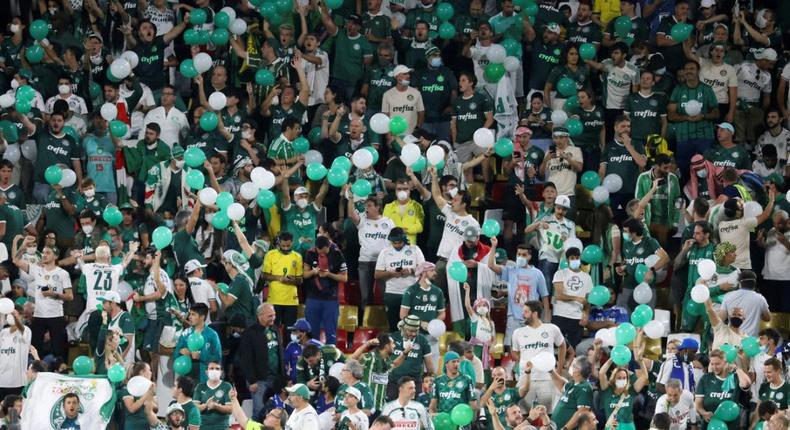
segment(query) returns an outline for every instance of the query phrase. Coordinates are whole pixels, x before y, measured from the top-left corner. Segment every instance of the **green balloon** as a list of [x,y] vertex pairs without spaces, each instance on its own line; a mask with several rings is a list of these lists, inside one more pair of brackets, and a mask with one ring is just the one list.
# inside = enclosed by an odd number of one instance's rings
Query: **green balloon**
[[433,421],[435,430],[455,430],[455,426],[452,421],[450,414],[445,412],[441,412],[434,416]]
[[[310,131],[308,135],[308,138],[311,144],[316,145],[318,145],[321,141],[321,131],[320,127],[315,127],[310,130]],[[257,78],[257,73],[256,76]]]
[[271,21],[273,17],[277,15],[276,6],[273,2],[264,2],[260,7],[260,14]]
[[211,34],[206,30],[198,30],[197,33],[197,44],[200,45],[205,45],[209,43]]
[[437,17],[442,21],[449,21],[453,17],[454,11],[452,4],[444,2],[446,3],[441,3],[437,6],[436,13]]
[[443,159],[435,166],[438,171],[442,171],[442,170],[446,163],[444,159]]
[[365,179],[357,179],[353,184],[351,188],[353,194],[359,197],[364,198],[368,196],[372,191],[372,187],[369,181]]
[[466,267],[461,261],[456,261],[449,265],[447,270],[450,275],[452,279],[460,283],[463,283],[467,281],[468,271]]
[[637,265],[635,269],[634,276],[637,282],[640,283],[644,282],[644,277],[645,275],[649,270],[645,264],[641,263]]
[[339,167],[332,167],[327,174],[327,179],[330,185],[336,187],[340,187],[346,184],[348,180],[348,170],[343,169]]
[[276,9],[279,14],[286,14],[291,12],[293,8],[293,2],[289,0],[276,0],[275,3]]
[[591,191],[600,185],[601,181],[599,176],[597,172],[591,170],[583,173],[581,180],[581,184],[587,189]]
[[219,120],[217,114],[211,111],[207,111],[202,114],[199,121],[201,129],[205,131],[212,131],[216,129],[218,125]]
[[123,121],[117,120],[112,120],[109,125],[111,135],[117,138],[120,138],[126,135],[128,129],[127,125]]
[[46,180],[50,185],[54,185],[59,183],[62,180],[63,176],[62,168],[57,165],[50,165],[45,171],[44,175]]
[[582,134],[583,130],[583,124],[579,118],[573,118],[569,119],[566,123],[566,127],[568,130],[571,137],[576,137]]
[[179,67],[179,71],[183,76],[191,79],[195,77],[199,74],[198,73],[195,67],[192,59],[187,59],[182,61]]
[[196,45],[198,42],[198,37],[197,30],[191,28],[184,31],[183,36],[184,42],[188,45],[193,46],[191,45]]
[[306,169],[306,173],[309,179],[313,181],[318,181],[323,179],[327,175],[328,169],[320,163],[310,163]]
[[749,337],[744,338],[741,342],[742,349],[747,357],[753,357],[757,355],[760,351],[760,347],[759,342],[756,338],[752,336],[747,336]]
[[474,413],[471,407],[467,404],[462,403],[455,406],[452,410],[450,415],[453,423],[458,426],[461,427],[468,425],[472,421]]
[[653,319],[654,314],[652,309],[646,304],[639,304],[634,310],[631,315],[631,321],[634,326],[640,328],[644,326]]
[[173,369],[176,374],[181,376],[186,375],[190,373],[192,369],[192,362],[190,356],[182,355],[175,360],[173,364]]
[[33,104],[31,100],[16,100],[14,107],[17,111],[23,114],[27,114],[28,113],[32,110]]
[[485,80],[490,83],[496,83],[505,75],[506,71],[503,64],[497,64],[491,63],[486,66],[484,73]]
[[514,149],[512,140],[508,138],[500,138],[495,142],[494,147],[494,151],[498,156],[503,158],[508,157],[512,155]]
[[295,139],[292,144],[294,151],[300,154],[304,154],[310,149],[310,145],[309,141],[305,138],[300,136]]
[[632,23],[631,19],[627,16],[621,16],[615,19],[614,25],[615,35],[620,38],[626,38],[628,34],[632,29]]
[[498,222],[493,219],[489,219],[484,222],[481,230],[484,235],[490,238],[496,237],[500,232],[500,226]]
[[92,374],[94,370],[94,364],[92,360],[87,356],[81,355],[76,358],[72,364],[72,368],[75,374],[79,376],[83,376]]
[[200,333],[194,332],[188,336],[187,340],[187,344],[189,351],[193,352],[197,352],[201,350],[205,344],[205,337]]
[[329,9],[336,9],[340,8],[343,4],[343,0],[327,0],[325,3]]
[[227,228],[230,224],[230,219],[227,214],[225,210],[220,211],[215,213],[212,219],[212,225],[215,229],[219,230],[223,230]]
[[628,364],[631,360],[632,355],[631,351],[627,346],[623,345],[618,345],[611,349],[610,357],[615,364],[619,366],[624,366]]
[[255,78],[256,84],[264,86],[269,86],[273,85],[275,80],[272,72],[267,69],[260,69],[255,73]]
[[113,75],[110,68],[107,68],[105,74],[105,75],[107,78],[109,80],[114,83],[117,83],[121,81],[122,80],[118,78]]
[[603,306],[608,303],[611,297],[611,294],[608,289],[604,286],[600,285],[593,287],[588,295],[587,299],[590,304],[597,306]]
[[378,162],[379,158],[379,154],[377,150],[372,146],[365,146],[364,149],[370,152],[373,158],[372,164],[374,165]]
[[118,383],[124,380],[126,375],[125,368],[120,364],[116,364],[112,366],[107,370],[107,376],[110,381],[114,383]]
[[577,87],[576,82],[572,79],[568,77],[564,77],[559,80],[557,87],[557,91],[565,97],[569,97],[577,93]]
[[152,234],[152,240],[157,250],[161,250],[170,245],[172,241],[172,231],[168,228],[164,226],[161,226],[156,228]]
[[3,138],[9,142],[14,143],[18,141],[18,131],[15,125],[11,122],[7,120],[2,120],[0,123],[0,132],[2,132]]
[[100,97],[102,94],[102,89],[100,85],[96,82],[91,82],[89,86],[89,91],[90,97],[95,99],[96,98]]
[[25,55],[27,60],[32,64],[36,64],[41,62],[45,54],[44,50],[41,46],[37,44],[32,44],[26,51]]
[[389,124],[390,132],[395,135],[402,135],[407,131],[408,127],[408,123],[405,118],[399,115],[394,115],[391,119]]
[[190,147],[185,151],[184,156],[185,163],[190,167],[196,168],[202,166],[206,159],[205,155],[203,151],[197,147]]
[[618,345],[625,345],[631,343],[635,338],[637,333],[635,327],[631,323],[625,322],[618,325],[615,331],[616,339]]
[[508,56],[516,56],[521,50],[521,43],[516,40],[512,38],[507,38],[502,41],[501,45],[505,50]]
[[563,106],[563,110],[568,111],[570,111],[578,108],[579,106],[578,96],[577,95],[573,95],[569,97],[568,97],[565,102]]
[[222,210],[226,210],[228,206],[230,206],[234,201],[233,197],[228,191],[224,191],[219,193],[215,202],[216,206]]
[[729,363],[733,363],[737,357],[737,352],[736,348],[732,345],[728,344],[723,344],[719,349],[724,353],[726,361]]
[[719,404],[714,413],[714,417],[719,419],[725,422],[730,422],[736,420],[740,414],[740,406],[732,400],[726,400]]
[[683,42],[690,37],[693,27],[685,23],[677,23],[672,26],[671,30],[670,35],[672,39],[678,42]]
[[412,171],[417,172],[421,172],[426,167],[427,161],[426,157],[424,156],[420,156],[417,161],[413,164],[411,166]]
[[695,316],[700,316],[704,315],[705,311],[704,304],[695,302],[690,299],[685,302],[684,308],[684,312],[690,315]]
[[535,1],[527,1],[526,6],[522,8],[524,12],[525,13],[530,17],[534,17],[538,14],[539,8]]
[[196,169],[190,169],[186,174],[186,182],[192,190],[202,190],[205,185],[205,176],[200,170]]
[[708,422],[707,426],[707,430],[728,430],[728,426],[726,422],[722,421],[722,420],[714,417]]
[[595,58],[597,52],[594,44],[590,43],[585,43],[580,46],[579,52],[580,56],[584,60],[591,60]]
[[230,35],[227,29],[223,28],[216,28],[211,34],[210,39],[213,44],[219,46],[227,44]]
[[351,170],[352,163],[351,161],[348,157],[342,156],[341,156],[334,158],[331,168],[341,168],[339,169],[344,170],[347,172]]
[[456,28],[452,23],[448,22],[443,22],[439,27],[438,33],[439,37],[446,40],[451,39],[455,36],[456,32]]
[[29,30],[30,34],[34,39],[39,41],[45,38],[49,31],[49,25],[46,21],[39,19],[32,22]]
[[268,190],[260,190],[257,197],[257,202],[260,207],[266,209],[271,208],[276,202],[276,196],[272,191]]
[[230,23],[230,18],[228,14],[222,11],[219,12],[214,15],[214,21],[213,21],[215,29],[227,29]]
[[122,222],[123,216],[119,209],[115,206],[107,205],[102,215],[105,222],[110,226],[117,226]]
[[29,85],[24,85],[19,87],[18,87],[15,93],[15,97],[17,101],[31,101],[36,95],[36,91]]
[[204,24],[207,20],[207,14],[205,10],[201,8],[195,8],[190,11],[190,16],[189,20],[191,25],[200,25]]
[[592,244],[585,247],[582,252],[581,257],[584,262],[592,264],[597,264],[602,262],[604,256],[603,251],[599,245]]
[[227,294],[229,290],[229,286],[225,283],[218,283],[217,286],[220,291],[226,294]]

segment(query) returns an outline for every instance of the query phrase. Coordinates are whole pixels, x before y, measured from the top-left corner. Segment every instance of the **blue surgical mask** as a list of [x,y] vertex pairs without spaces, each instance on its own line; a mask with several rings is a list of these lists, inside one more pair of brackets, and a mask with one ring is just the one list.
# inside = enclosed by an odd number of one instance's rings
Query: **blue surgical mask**
[[581,260],[569,260],[568,265],[570,269],[574,270],[578,270],[581,266]]
[[166,219],[165,221],[164,219],[164,223],[167,228],[172,229],[174,226],[174,220],[170,219]]
[[526,267],[528,263],[528,262],[527,258],[519,256],[517,256],[516,261],[517,268],[518,267]]
[[441,57],[433,57],[432,59],[431,57],[430,63],[431,67],[437,68],[441,66],[442,65],[442,61]]
[[631,241],[630,234],[625,232],[622,235],[622,237],[625,242],[629,242]]

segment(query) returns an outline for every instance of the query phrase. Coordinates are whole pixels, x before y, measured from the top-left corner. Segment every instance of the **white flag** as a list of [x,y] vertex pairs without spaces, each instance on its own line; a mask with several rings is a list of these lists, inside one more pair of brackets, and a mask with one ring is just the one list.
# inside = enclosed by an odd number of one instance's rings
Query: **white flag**
[[21,430],[28,430],[60,429],[61,425],[67,418],[64,408],[64,397],[71,393],[77,394],[80,402],[80,409],[77,421],[82,430],[105,430],[114,410],[116,399],[115,392],[109,381],[103,377],[74,377],[53,373],[39,373],[34,382],[29,388],[22,415],[21,424]]
[[514,133],[518,123],[517,102],[515,98],[509,76],[504,76],[497,84],[496,94],[494,98],[494,118],[497,124],[497,138],[514,138]]

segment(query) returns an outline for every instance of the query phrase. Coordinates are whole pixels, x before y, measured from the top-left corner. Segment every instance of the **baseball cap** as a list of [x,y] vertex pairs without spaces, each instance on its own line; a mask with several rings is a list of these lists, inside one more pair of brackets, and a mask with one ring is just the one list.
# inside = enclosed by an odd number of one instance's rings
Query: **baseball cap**
[[351,14],[346,17],[346,21],[352,22],[356,22],[357,24],[361,24],[362,22],[362,21],[358,15],[354,14]]
[[394,68],[392,72],[391,72],[393,77],[395,77],[400,74],[406,73],[410,73],[414,70],[404,65],[399,65]]
[[518,127],[515,132],[515,136],[520,136],[524,134],[528,134],[531,135],[534,133],[527,127]]
[[174,412],[180,412],[185,415],[185,413],[183,408],[179,403],[175,402],[168,406],[166,413],[167,416]]
[[100,301],[104,301],[113,302],[119,304],[121,303],[121,298],[118,292],[116,291],[106,291],[103,296],[99,296],[98,299]]
[[351,395],[360,400],[362,399],[362,395],[359,389],[358,389],[354,387],[347,387],[346,389],[346,393],[347,395]]
[[304,318],[300,318],[295,322],[293,326],[290,326],[286,328],[289,330],[296,330],[306,332],[310,332],[311,330],[311,324]]
[[136,208],[129,202],[123,202],[119,207],[120,210],[133,210]]
[[174,159],[182,158],[184,155],[184,150],[180,145],[176,144],[172,147],[171,154],[171,158]]
[[712,7],[716,5],[716,1],[714,0],[701,0],[700,4],[700,8],[708,8]]
[[546,30],[554,33],[558,34],[561,32],[560,27],[556,22],[550,22],[545,25]]
[[679,350],[686,349],[699,349],[699,342],[692,338],[685,338],[678,347]]
[[407,238],[407,237],[403,229],[399,227],[392,228],[388,236],[387,240],[393,242],[399,241],[402,242],[406,242]]
[[32,70],[26,68],[22,68],[16,73],[21,77],[29,80],[33,78],[33,74]]
[[310,392],[308,388],[305,384],[296,384],[290,387],[286,387],[286,391],[291,395],[299,396],[306,400],[310,400]]
[[567,209],[571,208],[571,203],[569,197],[565,195],[558,195],[555,199],[555,205],[563,207]]
[[90,38],[94,38],[98,39],[102,44],[103,42],[103,38],[101,35],[101,34],[94,32],[90,33],[89,33],[87,37],[90,39]]
[[423,273],[430,270],[434,270],[436,266],[433,263],[429,262],[424,262],[422,263],[416,267],[415,272],[415,276],[419,276]]
[[762,60],[777,61],[777,52],[772,48],[768,48],[766,49],[762,49],[755,52],[754,57],[757,60]]
[[735,133],[735,130],[733,125],[727,122],[723,122],[719,124],[716,127],[724,129],[732,133]]
[[202,264],[196,259],[192,259],[188,261],[187,261],[185,265],[185,271],[188,275],[189,274],[200,268],[203,268],[208,267],[204,264]]
[[447,353],[446,351],[444,358],[444,362],[445,364],[455,360],[460,360],[460,355],[457,353],[453,351],[448,351]]
[[570,134],[567,128],[563,127],[554,127],[552,134],[554,136],[570,136]]
[[404,327],[416,328],[419,329],[420,327],[420,318],[415,315],[408,315],[407,317],[403,319]]
[[466,241],[477,241],[479,237],[480,233],[479,229],[476,227],[471,225],[465,228],[463,235],[463,239]]
[[303,194],[308,194],[308,190],[305,187],[301,186],[294,190],[294,198],[296,195]]

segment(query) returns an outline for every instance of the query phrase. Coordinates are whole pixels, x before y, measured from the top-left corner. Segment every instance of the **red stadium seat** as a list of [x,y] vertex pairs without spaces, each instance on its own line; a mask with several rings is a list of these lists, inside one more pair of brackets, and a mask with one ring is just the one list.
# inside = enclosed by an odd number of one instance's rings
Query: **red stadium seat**
[[507,308],[492,308],[491,311],[491,319],[493,320],[495,327],[495,332],[502,333],[506,332],[507,324]]
[[339,282],[338,285],[338,303],[341,305],[349,304],[348,303],[346,299],[346,283],[344,282]]
[[384,284],[376,281],[373,286],[372,303],[374,305],[384,305],[383,298],[385,286]]
[[495,182],[492,187],[491,195],[491,199],[495,202],[504,202],[507,198],[506,194],[507,190],[507,183],[503,182]]
[[349,336],[347,331],[338,329],[336,332],[336,345],[339,350],[344,353],[351,353],[354,351],[349,349],[349,344],[348,340]]
[[364,345],[367,341],[375,338],[378,334],[378,330],[374,329],[366,328],[359,328],[354,332],[352,346],[349,352],[353,352],[357,350],[360,346]]

